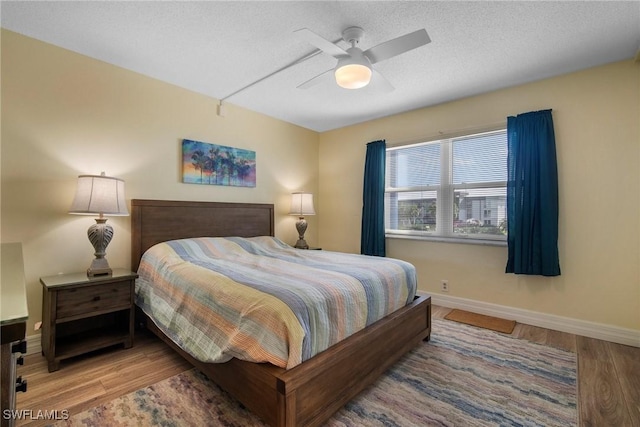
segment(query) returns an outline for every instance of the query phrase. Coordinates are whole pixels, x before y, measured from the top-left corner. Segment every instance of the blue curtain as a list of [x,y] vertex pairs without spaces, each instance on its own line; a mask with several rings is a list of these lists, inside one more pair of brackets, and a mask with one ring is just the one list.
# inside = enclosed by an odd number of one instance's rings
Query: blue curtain
[[558,238],[558,185],[555,140],[551,109],[521,114],[507,119],[508,151],[507,211],[508,221],[508,259],[506,269],[507,273],[550,276],[560,276],[560,268],[557,242]]
[[361,235],[361,253],[365,255],[386,256],[385,239],[384,208],[385,173],[386,153],[386,144],[385,140],[379,140],[367,144],[364,175],[363,196],[362,224]]

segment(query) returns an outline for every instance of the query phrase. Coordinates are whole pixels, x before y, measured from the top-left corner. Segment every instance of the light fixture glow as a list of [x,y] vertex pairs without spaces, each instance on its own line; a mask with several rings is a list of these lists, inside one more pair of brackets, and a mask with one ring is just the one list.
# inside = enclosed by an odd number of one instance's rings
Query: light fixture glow
[[372,75],[371,69],[364,65],[358,64],[348,64],[336,69],[335,73],[336,83],[340,86],[347,89],[358,89],[364,87],[369,84]]
[[366,58],[361,50],[354,46],[346,51],[350,54],[340,59],[335,69],[335,75],[336,83],[341,87],[348,89],[358,89],[367,86],[371,79],[372,73],[370,61]]

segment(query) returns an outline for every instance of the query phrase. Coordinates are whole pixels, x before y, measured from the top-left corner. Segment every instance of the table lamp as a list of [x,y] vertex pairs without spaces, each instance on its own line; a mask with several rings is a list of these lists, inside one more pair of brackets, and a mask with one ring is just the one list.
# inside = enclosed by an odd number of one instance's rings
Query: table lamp
[[79,175],[76,192],[69,214],[97,215],[96,222],[87,230],[88,237],[95,250],[95,258],[87,271],[87,276],[92,277],[97,276],[110,275],[112,271],[106,258],[106,249],[113,236],[113,228],[108,224],[106,216],[129,216],[124,195],[124,181],[120,179],[106,176],[104,172],[100,175]]
[[289,215],[295,215],[299,216],[299,219],[296,223],[296,227],[299,237],[295,245],[296,248],[303,249],[308,249],[309,247],[304,237],[307,227],[307,222],[304,217],[306,215],[315,215],[313,203],[313,194],[302,192],[296,192],[291,194],[291,203]]

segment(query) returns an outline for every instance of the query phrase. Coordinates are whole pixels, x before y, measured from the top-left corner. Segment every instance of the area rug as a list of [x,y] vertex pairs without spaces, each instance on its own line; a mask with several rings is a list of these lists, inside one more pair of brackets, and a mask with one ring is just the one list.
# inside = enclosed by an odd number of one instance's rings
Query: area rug
[[[347,426],[563,426],[576,426],[577,419],[576,357],[574,353],[529,342],[491,331],[444,320],[433,319],[432,340],[421,344],[405,356],[372,385],[336,413],[325,425],[330,427]],[[78,414],[55,425],[64,426],[263,426],[263,422],[194,369],[116,399],[108,403]]]
[[446,319],[467,324],[504,333],[508,334],[512,333],[515,327],[516,323],[515,321],[479,314],[457,309],[454,309],[444,317]]

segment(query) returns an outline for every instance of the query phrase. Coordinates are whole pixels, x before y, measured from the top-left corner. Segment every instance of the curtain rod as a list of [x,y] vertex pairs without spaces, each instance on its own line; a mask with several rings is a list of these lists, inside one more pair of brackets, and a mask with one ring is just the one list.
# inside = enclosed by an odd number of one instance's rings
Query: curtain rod
[[387,147],[393,147],[414,144],[442,139],[450,138],[477,133],[490,132],[506,128],[506,117],[504,121],[495,123],[475,126],[471,127],[445,130],[439,130],[431,134],[407,139],[397,140],[393,140],[387,144]]

